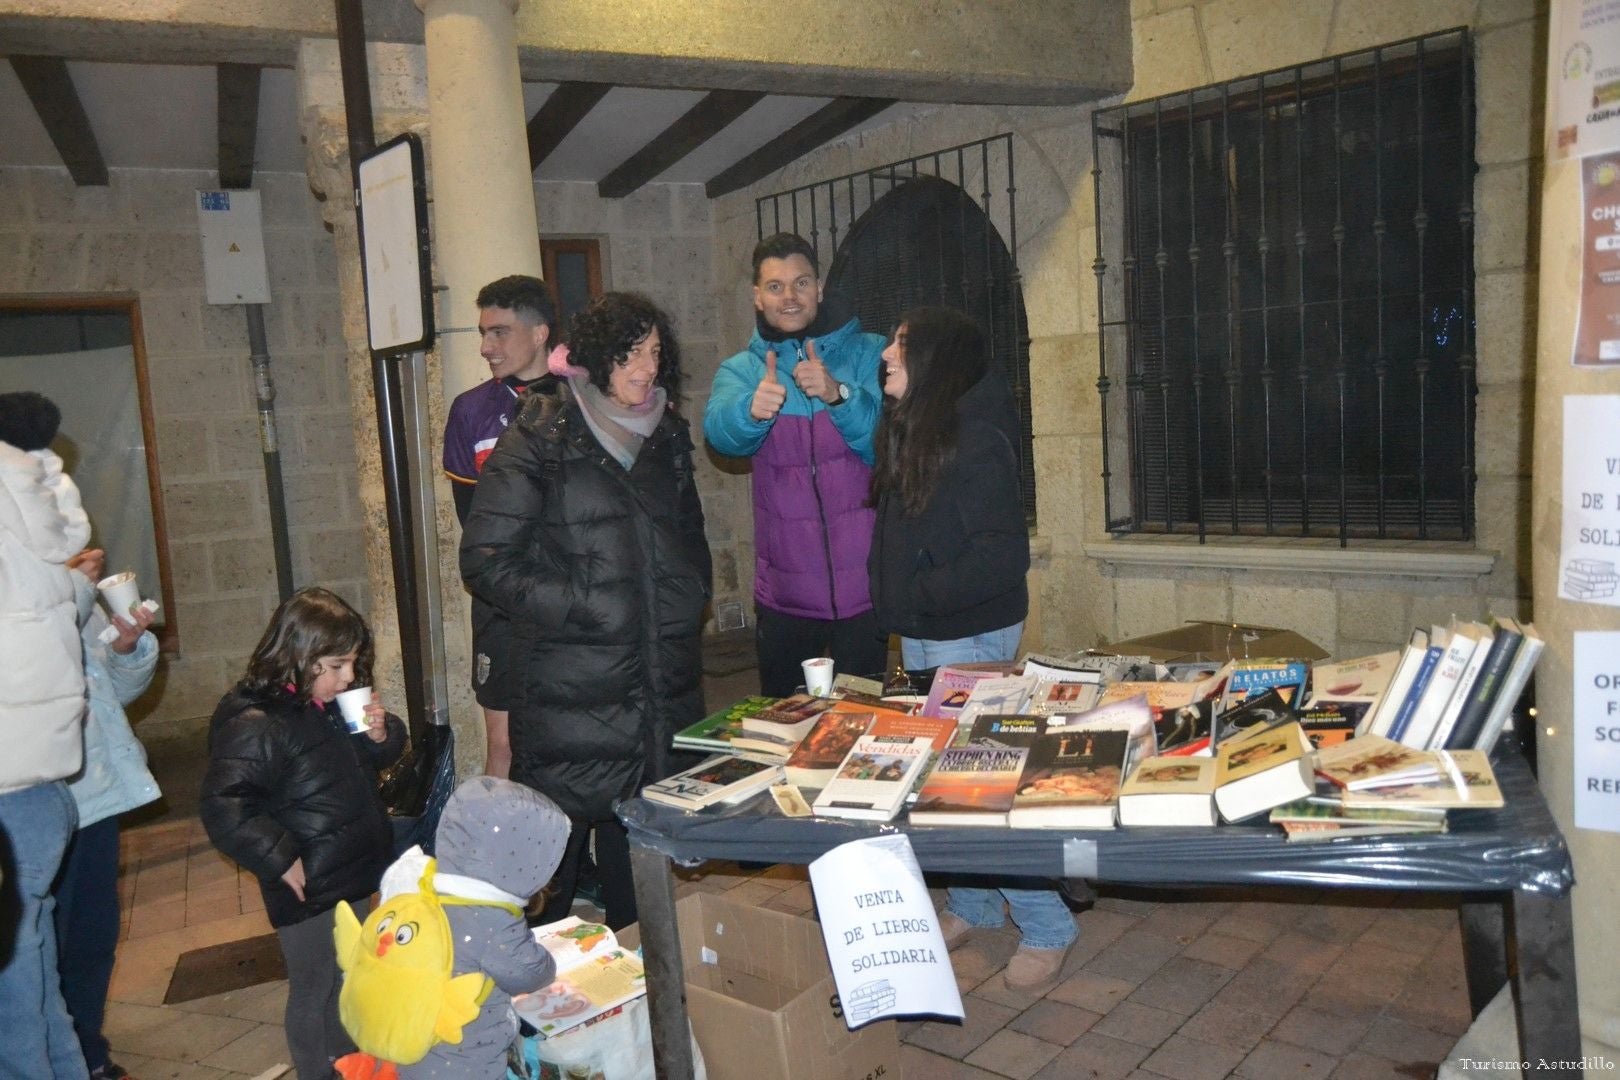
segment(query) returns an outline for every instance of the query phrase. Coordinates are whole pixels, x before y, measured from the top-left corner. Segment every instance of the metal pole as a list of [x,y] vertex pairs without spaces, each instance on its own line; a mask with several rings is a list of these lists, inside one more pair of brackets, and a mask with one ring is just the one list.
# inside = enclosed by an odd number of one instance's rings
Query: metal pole
[[274,402],[275,392],[267,345],[262,304],[246,304],[245,310],[258,412],[279,597],[283,602],[293,593],[293,583],[289,536]]
[[[392,562],[407,713],[413,725],[428,721],[425,698],[417,589],[416,553],[412,524],[402,382],[399,361],[371,353],[374,389],[378,412],[379,443]],[[338,41],[352,175],[358,192],[358,161],[375,149],[375,142],[365,41],[362,0],[335,0]]]

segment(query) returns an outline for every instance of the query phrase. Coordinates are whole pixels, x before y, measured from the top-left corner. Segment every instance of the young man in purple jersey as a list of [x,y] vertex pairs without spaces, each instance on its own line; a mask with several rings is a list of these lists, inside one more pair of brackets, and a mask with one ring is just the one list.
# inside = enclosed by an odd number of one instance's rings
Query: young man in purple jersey
[[[491,378],[456,397],[449,410],[444,439],[443,468],[452,485],[458,520],[465,524],[482,465],[518,411],[525,394],[555,393],[556,378],[547,371],[548,350],[556,317],[555,307],[541,279],[513,274],[490,283],[478,293],[480,353],[490,367]],[[475,596],[471,598],[474,656],[473,689],[485,716],[487,740],[486,774],[507,779],[510,767],[508,720],[510,688],[507,660],[509,625],[497,609]]]

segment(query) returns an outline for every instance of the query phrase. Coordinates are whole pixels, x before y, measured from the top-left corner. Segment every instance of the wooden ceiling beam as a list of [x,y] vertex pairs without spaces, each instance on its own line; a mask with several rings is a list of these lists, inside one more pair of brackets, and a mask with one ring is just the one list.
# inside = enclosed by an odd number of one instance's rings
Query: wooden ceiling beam
[[23,88],[76,185],[83,186],[104,186],[108,184],[108,170],[64,59],[58,56],[14,55],[8,58]]
[[894,99],[840,96],[709,180],[705,186],[707,196],[711,199],[743,188],[779,169],[894,104]]
[[566,82],[559,84],[528,122],[527,135],[531,172],[539,166],[612,88],[612,84],[588,82]]
[[255,163],[260,87],[260,66],[250,64],[222,63],[217,66],[218,129],[218,183],[221,188],[244,189],[251,187]]
[[713,137],[766,95],[757,91],[717,90],[709,93],[666,129],[611,172],[598,183],[598,194],[604,198],[620,198],[628,195],[659,175]]

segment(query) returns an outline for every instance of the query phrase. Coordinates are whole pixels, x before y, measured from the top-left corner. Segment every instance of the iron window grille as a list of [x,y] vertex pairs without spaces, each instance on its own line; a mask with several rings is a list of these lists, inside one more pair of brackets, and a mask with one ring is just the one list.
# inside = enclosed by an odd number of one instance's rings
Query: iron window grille
[[1472,539],[1474,482],[1473,77],[1470,36],[1458,29],[1096,112],[1092,130],[1104,490],[1110,531],[1247,535],[1450,540]]
[[1036,510],[1029,372],[1029,337],[1017,258],[1016,188],[1012,134],[1002,134],[757,198],[756,225],[760,238],[783,230],[800,234],[816,249],[828,293],[851,304],[865,330],[889,335],[906,309],[923,304],[951,305],[976,319],[991,346],[991,362],[1009,381],[1019,411],[1021,438],[1016,446],[1026,518],[1033,526]]

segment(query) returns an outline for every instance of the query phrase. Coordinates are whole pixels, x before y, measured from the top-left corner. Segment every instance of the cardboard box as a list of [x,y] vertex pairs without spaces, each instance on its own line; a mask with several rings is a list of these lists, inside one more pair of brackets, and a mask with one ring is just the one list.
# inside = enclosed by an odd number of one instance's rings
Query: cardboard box
[[[728,899],[724,895],[698,892],[680,899],[676,906],[691,1026],[703,1054],[709,1080],[857,1080],[900,1075],[898,1039],[894,1022],[879,1021],[852,1032],[843,1021],[819,925],[810,920]],[[631,947],[639,946],[639,925],[616,932],[620,941]]]
[[1114,642],[1102,647],[1103,651],[1126,655],[1145,655],[1160,663],[1211,661],[1224,662],[1229,659],[1256,658],[1299,658],[1313,660],[1327,658],[1327,652],[1306,638],[1286,629],[1254,625],[1217,622],[1191,621],[1182,627]]

